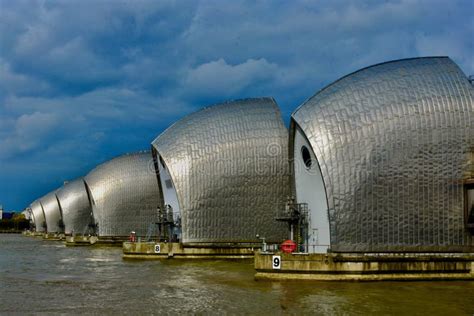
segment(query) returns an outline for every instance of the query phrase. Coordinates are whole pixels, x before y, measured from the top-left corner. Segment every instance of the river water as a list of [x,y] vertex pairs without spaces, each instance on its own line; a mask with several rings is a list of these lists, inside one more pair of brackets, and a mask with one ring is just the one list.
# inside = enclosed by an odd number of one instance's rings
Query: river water
[[121,248],[67,248],[60,242],[45,241],[25,236],[0,234],[0,314],[89,314],[114,315],[179,314],[245,314],[272,315],[287,314],[340,315],[350,314],[363,315],[373,314],[468,315],[474,315],[474,282],[465,281],[455,282],[372,282],[368,283],[346,282],[283,282],[253,281],[254,272],[252,262],[208,261],[136,261],[122,260]]

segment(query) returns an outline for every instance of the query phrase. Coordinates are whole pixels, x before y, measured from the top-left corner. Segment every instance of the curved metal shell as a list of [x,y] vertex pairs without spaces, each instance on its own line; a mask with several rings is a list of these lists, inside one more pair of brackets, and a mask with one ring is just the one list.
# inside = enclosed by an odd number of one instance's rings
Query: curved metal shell
[[31,209],[31,205],[28,207],[29,213],[30,218],[29,218],[32,225],[31,224],[31,228],[35,227],[35,218]]
[[35,200],[30,206],[33,215],[35,226],[35,230],[38,232],[44,232],[46,229],[46,223],[43,209],[39,201],[40,200]]
[[92,210],[84,181],[84,180],[81,178],[67,183],[56,192],[56,194],[62,214],[65,231],[66,234],[85,234],[89,224],[90,224]]
[[97,226],[97,232],[99,236],[128,236],[132,230],[142,236],[146,235],[149,228],[156,222],[157,208],[163,205],[160,197],[157,177],[154,171],[153,159],[150,152],[141,152],[121,156],[100,165],[90,172],[84,179],[90,196],[94,218]]
[[46,222],[47,232],[50,233],[58,233],[64,231],[62,220],[62,216],[55,192],[50,192],[39,200],[43,208],[44,213]]
[[275,100],[268,98],[240,100],[209,107],[188,116],[174,124],[154,140],[152,145],[165,164],[170,174],[178,197],[182,222],[182,242],[187,243],[255,242],[257,234],[272,240],[280,240],[285,237],[286,227],[282,224],[275,221],[276,210],[284,208],[285,199],[289,193],[289,170],[287,160],[288,135]]
[[31,214],[29,209],[26,209],[20,213],[25,217],[26,220],[31,220]]
[[333,251],[440,250],[472,249],[473,239],[464,227],[463,218],[463,189],[462,182],[473,168],[469,158],[474,149],[474,119],[473,88],[464,74],[448,57],[435,57],[402,60],[380,64],[364,69],[342,78],[316,94],[292,114],[292,135],[299,126],[308,139],[319,163],[326,188],[331,236],[331,247]]

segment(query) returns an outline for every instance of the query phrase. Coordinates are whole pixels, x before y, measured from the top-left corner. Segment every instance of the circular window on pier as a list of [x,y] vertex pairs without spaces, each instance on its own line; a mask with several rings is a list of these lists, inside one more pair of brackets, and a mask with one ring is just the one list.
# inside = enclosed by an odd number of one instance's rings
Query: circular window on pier
[[302,146],[301,151],[302,158],[305,165],[308,169],[311,168],[312,164],[312,161],[309,149],[305,146]]

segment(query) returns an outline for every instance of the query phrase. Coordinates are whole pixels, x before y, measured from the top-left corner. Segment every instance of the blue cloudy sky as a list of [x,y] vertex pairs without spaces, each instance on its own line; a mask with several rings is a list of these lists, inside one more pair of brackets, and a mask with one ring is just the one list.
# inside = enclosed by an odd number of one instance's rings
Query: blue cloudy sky
[[423,1],[152,1],[20,1],[0,0],[0,203],[7,209],[23,209],[34,199],[60,186],[63,181],[84,175],[96,165],[122,153],[149,148],[151,141],[172,122],[204,106],[225,100],[255,96],[273,96],[279,104],[286,122],[294,108],[325,85],[348,73],[371,64],[399,58],[433,55],[449,55],[468,74],[474,74],[474,1],[435,0]]

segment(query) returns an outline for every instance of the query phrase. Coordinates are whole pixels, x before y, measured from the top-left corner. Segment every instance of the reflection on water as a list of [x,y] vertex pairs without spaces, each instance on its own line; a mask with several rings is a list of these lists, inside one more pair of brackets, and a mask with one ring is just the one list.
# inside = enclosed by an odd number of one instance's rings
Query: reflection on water
[[474,282],[403,282],[361,283],[345,282],[341,283],[325,282],[257,282],[253,280],[254,269],[251,262],[204,261],[123,261],[120,248],[66,248],[60,242],[44,241],[16,235],[0,235],[0,314],[39,312],[46,313],[91,314],[156,314],[169,313],[258,314],[282,313],[297,314],[429,314],[472,315],[474,311]]

